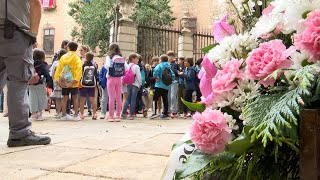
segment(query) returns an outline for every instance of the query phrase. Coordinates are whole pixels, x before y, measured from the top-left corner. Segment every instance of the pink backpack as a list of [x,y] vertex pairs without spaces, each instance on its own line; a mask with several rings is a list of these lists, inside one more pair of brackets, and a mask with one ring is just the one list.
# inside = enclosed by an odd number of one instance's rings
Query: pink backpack
[[127,85],[131,85],[133,84],[135,79],[135,75],[132,70],[132,68],[134,65],[135,64],[131,65],[128,71],[126,71],[124,75],[122,81],[123,79],[123,83]]

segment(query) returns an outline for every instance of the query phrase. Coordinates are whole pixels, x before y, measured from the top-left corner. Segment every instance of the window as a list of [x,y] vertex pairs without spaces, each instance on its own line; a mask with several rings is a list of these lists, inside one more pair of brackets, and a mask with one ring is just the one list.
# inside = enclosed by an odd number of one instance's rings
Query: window
[[44,9],[54,9],[56,7],[55,4],[55,0],[41,0],[42,6]]
[[46,53],[47,54],[51,55],[54,54],[54,38],[55,30],[53,29],[44,29],[43,47],[43,48]]

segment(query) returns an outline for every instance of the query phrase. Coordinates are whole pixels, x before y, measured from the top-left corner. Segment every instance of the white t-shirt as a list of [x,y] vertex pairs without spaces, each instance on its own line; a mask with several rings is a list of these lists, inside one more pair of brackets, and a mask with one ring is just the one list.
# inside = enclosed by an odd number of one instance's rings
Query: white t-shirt
[[130,63],[129,66],[130,69],[130,66],[132,70],[135,75],[135,80],[133,84],[131,84],[137,87],[140,88],[142,84],[141,74],[140,71],[140,67],[137,65],[133,63]]

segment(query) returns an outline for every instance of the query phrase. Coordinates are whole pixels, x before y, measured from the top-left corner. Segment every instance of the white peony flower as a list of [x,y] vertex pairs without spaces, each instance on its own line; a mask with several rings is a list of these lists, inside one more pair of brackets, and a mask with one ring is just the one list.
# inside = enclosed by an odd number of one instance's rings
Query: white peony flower
[[293,53],[290,56],[290,58],[293,62],[293,64],[291,68],[294,69],[299,69],[303,67],[306,62],[310,57],[310,55],[305,51],[303,51],[299,52],[297,51]]
[[293,0],[274,0],[276,1],[272,1],[271,4],[274,8],[271,13],[273,14],[284,13],[285,10],[294,3],[297,1]]
[[234,102],[235,98],[239,96],[239,91],[236,89],[234,89],[234,90],[226,92],[219,94],[215,97],[214,102],[212,106],[214,109],[223,108],[228,106],[232,107]]
[[229,61],[233,58],[241,59],[241,58],[245,59],[250,51],[258,46],[258,44],[255,38],[247,33],[244,34],[227,36],[222,40],[217,46],[210,50],[207,56],[217,67],[221,68],[225,63]]
[[307,15],[305,13],[313,11],[320,8],[320,0],[299,0],[301,1],[296,1],[291,3],[291,5],[287,7],[284,13],[284,19],[282,32],[285,34],[289,34],[295,31],[297,31],[297,33],[303,32],[305,28],[304,21],[305,20],[303,16]]
[[261,16],[258,21],[252,29],[251,32],[252,35],[257,38],[270,33],[274,31],[278,24],[281,24],[283,21],[283,15],[282,13],[278,13],[276,14],[269,14]]

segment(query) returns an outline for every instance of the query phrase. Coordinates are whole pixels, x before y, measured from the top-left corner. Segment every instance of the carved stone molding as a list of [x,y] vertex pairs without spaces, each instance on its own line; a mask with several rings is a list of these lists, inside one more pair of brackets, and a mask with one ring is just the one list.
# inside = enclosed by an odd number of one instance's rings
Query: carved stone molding
[[182,28],[182,32],[191,32],[190,28],[191,26],[190,27],[191,23],[190,25],[191,21],[191,18],[189,12],[185,12],[183,17],[181,19],[181,25],[183,29]]
[[119,0],[119,8],[120,6],[119,12],[121,13],[122,17],[120,20],[125,21],[132,21],[132,19],[130,19],[130,16],[133,14],[135,5],[135,0]]

